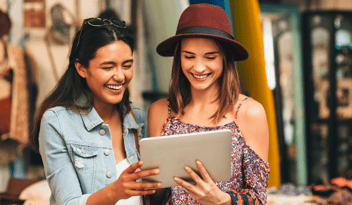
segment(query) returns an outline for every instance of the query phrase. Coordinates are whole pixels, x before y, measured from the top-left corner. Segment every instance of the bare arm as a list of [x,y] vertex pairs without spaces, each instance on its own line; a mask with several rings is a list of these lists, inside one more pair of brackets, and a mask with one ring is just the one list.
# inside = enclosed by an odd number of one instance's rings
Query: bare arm
[[[148,125],[149,137],[156,137],[161,135],[161,132],[164,124],[168,116],[168,110],[167,101],[166,99],[162,99],[153,103],[150,107],[148,111]],[[160,204],[162,201],[164,197],[166,189],[158,189],[155,194],[151,195],[151,199],[153,202],[153,204]]]
[[[241,202],[249,204],[266,204],[266,196],[269,174],[269,164],[267,163],[269,146],[269,131],[265,111],[262,105],[258,102],[252,99],[248,99],[241,107],[237,114],[237,122],[240,131],[245,141],[245,145],[243,147],[243,164],[242,166],[243,170],[245,187],[239,193],[235,190],[231,190],[228,192],[235,203]],[[255,176],[252,174],[256,173]],[[254,163],[254,159],[256,159]]]
[[242,135],[246,142],[263,160],[267,162],[268,158],[269,142],[269,130],[265,111],[263,106],[258,102],[252,99],[248,99],[248,101],[243,104],[237,115],[237,122]]
[[148,125],[149,137],[153,137],[160,136],[164,123],[165,123],[168,116],[168,110],[167,99],[162,99],[155,102],[149,107],[148,114]]

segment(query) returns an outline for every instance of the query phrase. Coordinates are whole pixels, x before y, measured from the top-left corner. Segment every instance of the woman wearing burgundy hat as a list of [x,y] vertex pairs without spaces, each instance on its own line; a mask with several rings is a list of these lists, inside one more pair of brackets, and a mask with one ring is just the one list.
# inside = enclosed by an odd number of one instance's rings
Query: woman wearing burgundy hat
[[[238,74],[235,66],[234,61],[246,60],[248,56],[246,49],[232,37],[230,23],[226,13],[221,7],[208,4],[196,4],[189,7],[182,13],[178,25],[176,35],[160,43],[157,48],[157,52],[162,56],[174,56],[171,80],[168,99],[162,99],[152,104],[149,109],[149,133],[151,137],[163,135],[171,135],[185,133],[210,131],[214,130],[229,129],[233,132],[232,149],[232,177],[227,181],[214,182],[209,176],[204,166],[199,161],[195,162],[200,172],[201,177],[188,167],[184,168],[197,184],[193,185],[179,178],[173,178],[179,186],[172,187],[169,203],[176,204],[266,204],[266,195],[269,173],[268,155],[269,141],[269,133],[265,111],[260,103],[240,93],[240,86]],[[153,198],[157,201],[166,192],[164,190],[156,193]]]

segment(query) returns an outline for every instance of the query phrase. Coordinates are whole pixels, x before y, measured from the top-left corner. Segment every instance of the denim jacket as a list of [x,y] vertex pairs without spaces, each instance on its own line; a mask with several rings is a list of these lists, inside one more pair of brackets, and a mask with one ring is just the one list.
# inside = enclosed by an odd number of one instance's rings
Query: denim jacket
[[[117,180],[116,166],[109,126],[104,123],[94,108],[89,112],[75,112],[59,106],[46,110],[41,121],[39,136],[39,150],[43,161],[46,177],[52,192],[50,200],[50,204],[57,204],[61,205],[68,204],[86,204],[88,197],[109,184]],[[142,111],[138,108],[132,105],[135,117],[135,120],[130,112],[125,116],[123,126],[123,134],[125,151],[129,162],[133,163],[137,162],[139,158],[139,154],[136,149],[135,140],[133,129],[137,130],[139,138],[143,137],[144,131],[144,117]]]

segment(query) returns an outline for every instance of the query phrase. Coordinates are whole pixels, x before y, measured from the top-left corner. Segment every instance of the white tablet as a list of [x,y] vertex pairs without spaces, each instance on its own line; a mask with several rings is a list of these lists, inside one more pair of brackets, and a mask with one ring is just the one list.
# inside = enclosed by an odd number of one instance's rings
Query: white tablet
[[147,169],[159,167],[160,171],[160,175],[146,177],[141,180],[145,182],[158,181],[162,183],[162,188],[176,186],[176,182],[174,182],[173,177],[176,176],[192,183],[194,183],[192,179],[184,170],[184,166],[189,166],[198,173],[199,172],[195,163],[196,159],[200,160],[204,165],[214,182],[229,180],[231,176],[231,161],[232,139],[232,132],[229,130],[218,130],[216,131],[212,131],[195,133],[146,138],[141,139],[139,143],[141,159],[144,163],[141,169]]

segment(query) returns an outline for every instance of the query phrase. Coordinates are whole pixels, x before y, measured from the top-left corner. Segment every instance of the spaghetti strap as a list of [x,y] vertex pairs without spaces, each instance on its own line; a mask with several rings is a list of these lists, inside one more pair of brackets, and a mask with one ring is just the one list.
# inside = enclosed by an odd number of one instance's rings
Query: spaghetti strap
[[169,101],[170,100],[167,100],[168,110],[168,116],[171,116],[171,107]]
[[251,98],[252,97],[248,97],[248,96],[244,98],[239,104],[236,110],[236,120],[237,118],[237,114],[239,110],[242,105],[246,100]]
[[168,124],[171,122],[169,121],[171,118],[171,109],[170,105],[169,100],[167,100],[168,110],[168,117],[165,122],[162,128],[160,135],[163,136],[165,132],[166,128],[167,130]]

